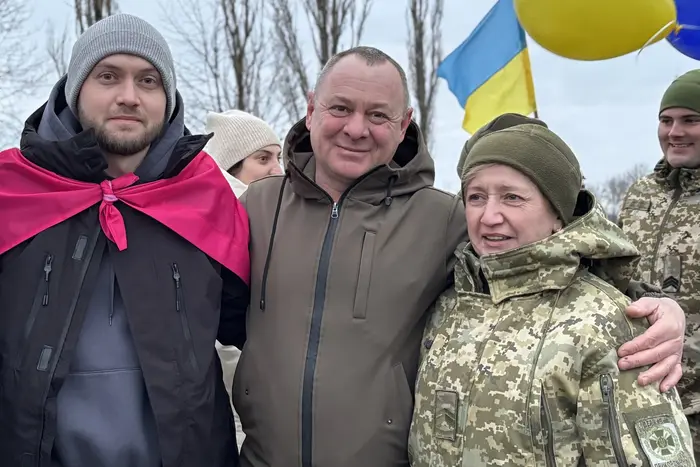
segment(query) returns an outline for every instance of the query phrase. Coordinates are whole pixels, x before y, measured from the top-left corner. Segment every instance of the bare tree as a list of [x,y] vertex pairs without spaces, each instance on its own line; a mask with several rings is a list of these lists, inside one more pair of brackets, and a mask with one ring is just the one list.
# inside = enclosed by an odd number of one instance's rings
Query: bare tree
[[0,126],[2,130],[0,137],[3,144],[17,145],[16,137],[22,124],[16,104],[30,97],[41,85],[45,77],[41,60],[32,59],[32,50],[35,45],[26,40],[30,33],[27,25],[31,12],[31,4],[23,0],[0,0],[0,57]]
[[[277,93],[289,121],[296,121],[303,113],[304,104],[312,85],[308,71],[322,68],[333,55],[345,48],[357,45],[363,36],[364,27],[372,6],[372,0],[268,0],[271,16],[274,24],[275,48],[277,52],[277,73],[275,77]],[[306,33],[310,33],[315,55],[311,63],[307,63],[304,57],[308,56],[302,44]],[[298,27],[296,11],[302,11],[306,18],[306,27]]]
[[418,113],[418,121],[426,141],[431,146],[432,140],[433,115],[438,81],[437,70],[442,58],[442,37],[441,30],[443,15],[444,0],[408,0],[407,21],[408,31],[409,75]]
[[67,72],[69,60],[69,44],[70,36],[67,27],[64,27],[63,31],[59,36],[56,32],[55,26],[53,23],[48,26],[47,35],[47,41],[46,48],[49,60],[53,67],[53,69],[59,77],[63,76]]
[[606,212],[610,220],[616,222],[618,218],[620,209],[626,193],[629,188],[635,181],[649,173],[647,167],[642,164],[637,164],[626,171],[620,174],[610,177],[604,183],[591,185],[588,189],[595,194],[599,202]]
[[[98,21],[118,12],[118,4],[117,0],[73,0],[73,6],[74,22],[76,34],[80,35],[88,28]],[[57,35],[54,24],[50,24],[48,29],[46,50],[49,60],[53,67],[53,69],[59,77],[63,76],[67,71],[69,59],[69,42],[71,39],[67,27],[64,27],[63,32],[59,35]]]
[[75,0],[74,5],[76,28],[78,34],[82,34],[84,31],[95,23],[109,16],[117,11],[117,4],[116,0]]
[[191,115],[202,124],[207,111],[222,111],[230,109],[244,110],[262,118],[274,125],[279,116],[270,88],[270,77],[265,75],[271,62],[265,21],[264,0],[214,0],[193,3],[187,0],[177,0],[175,10],[172,2],[162,4],[169,34],[175,45],[181,47],[178,78],[182,85],[183,94],[187,100]]

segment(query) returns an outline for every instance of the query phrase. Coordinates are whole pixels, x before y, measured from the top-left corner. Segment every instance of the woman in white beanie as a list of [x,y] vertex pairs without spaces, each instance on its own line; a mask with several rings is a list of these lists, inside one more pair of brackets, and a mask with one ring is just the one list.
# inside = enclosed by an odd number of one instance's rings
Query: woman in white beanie
[[209,112],[206,120],[205,133],[215,133],[204,150],[211,155],[223,171],[237,197],[241,196],[245,191],[250,183],[263,177],[282,173],[279,159],[281,151],[281,143],[276,133],[265,121],[249,113],[238,110],[229,110],[222,113]]
[[[205,133],[215,133],[204,149],[216,161],[237,197],[241,196],[252,182],[266,176],[282,173],[279,159],[281,151],[281,142],[272,128],[263,120],[249,113],[238,110],[230,110],[222,113],[209,112],[206,120]],[[222,365],[224,383],[231,399],[233,379],[240,352],[237,348],[230,346],[223,346],[217,341],[216,346]],[[237,414],[236,415],[238,445],[242,443],[244,436]]]

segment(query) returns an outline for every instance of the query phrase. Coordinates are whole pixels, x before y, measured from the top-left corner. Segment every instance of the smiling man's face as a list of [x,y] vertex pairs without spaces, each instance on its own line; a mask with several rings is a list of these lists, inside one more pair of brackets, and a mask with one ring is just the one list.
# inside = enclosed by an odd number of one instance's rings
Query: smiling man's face
[[411,110],[407,108],[401,78],[397,69],[389,62],[370,65],[361,57],[350,55],[340,60],[328,73],[314,94],[309,95],[306,124],[311,134],[311,141],[316,159],[316,176],[336,180],[339,184],[348,185],[375,167],[391,161],[398,146],[404,137],[411,118]]
[[700,113],[684,108],[670,108],[662,111],[659,117],[658,136],[660,144],[669,165],[676,168],[700,168]]

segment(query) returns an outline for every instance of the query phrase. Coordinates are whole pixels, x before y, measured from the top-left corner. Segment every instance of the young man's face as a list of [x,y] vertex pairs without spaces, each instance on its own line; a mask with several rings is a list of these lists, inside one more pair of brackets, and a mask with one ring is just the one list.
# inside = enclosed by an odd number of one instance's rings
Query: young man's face
[[660,144],[669,165],[676,168],[700,168],[700,113],[684,108],[671,108],[663,111],[659,117],[658,136]]
[[138,153],[149,147],[161,132],[164,125],[167,100],[161,76],[152,64],[142,58],[125,54],[117,54],[105,58],[96,65],[82,86],[78,99],[79,119],[84,129],[94,128],[101,148],[108,154],[128,156]]

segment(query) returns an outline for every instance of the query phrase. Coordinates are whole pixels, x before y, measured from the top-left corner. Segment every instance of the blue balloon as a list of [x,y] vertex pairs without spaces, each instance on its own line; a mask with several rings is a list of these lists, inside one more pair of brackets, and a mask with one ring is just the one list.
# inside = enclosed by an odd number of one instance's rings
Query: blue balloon
[[677,12],[677,22],[681,27],[680,31],[671,33],[667,38],[671,45],[683,54],[696,60],[700,60],[700,0],[675,0]]

